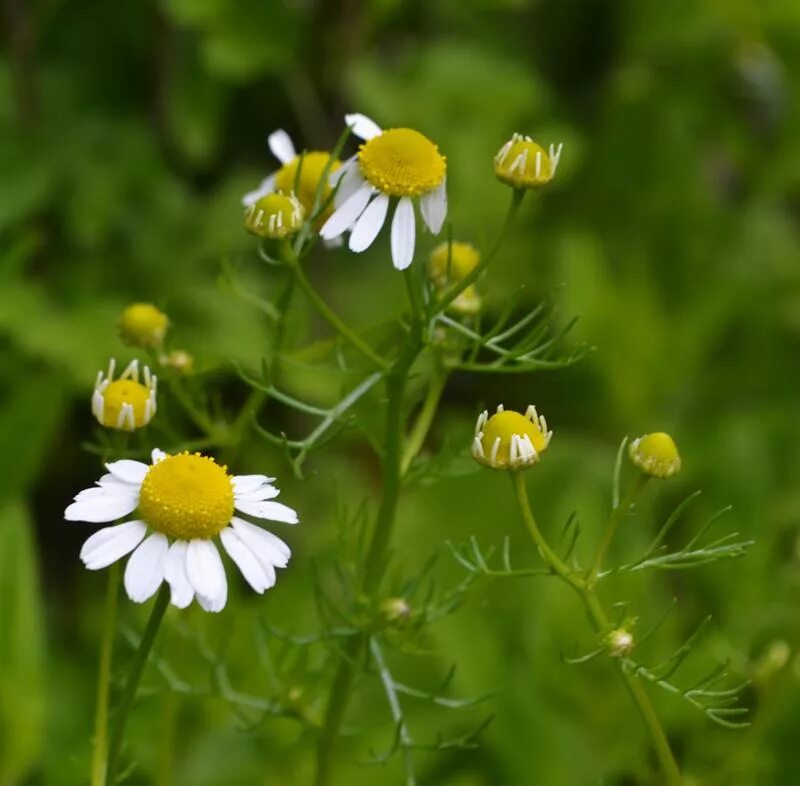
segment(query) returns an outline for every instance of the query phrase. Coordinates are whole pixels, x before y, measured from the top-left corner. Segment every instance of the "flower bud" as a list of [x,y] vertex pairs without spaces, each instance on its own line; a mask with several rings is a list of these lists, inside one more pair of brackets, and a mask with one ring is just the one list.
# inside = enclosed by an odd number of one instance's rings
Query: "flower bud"
[[399,624],[408,620],[411,613],[411,608],[407,601],[403,598],[397,597],[390,597],[382,600],[379,606],[379,611],[382,618],[389,623]]
[[145,365],[143,372],[144,384],[139,381],[139,368],[137,360],[132,361],[116,381],[114,378],[115,362],[112,358],[106,376],[102,371],[98,373],[92,398],[92,413],[100,424],[106,427],[126,431],[133,431],[149,424],[156,412],[157,405],[156,398],[157,379]]
[[271,193],[261,197],[245,209],[245,226],[248,231],[262,238],[282,239],[296,233],[301,227],[305,213],[303,206],[293,194],[287,195],[280,193]]
[[524,415],[513,411],[506,411],[501,404],[490,418],[486,410],[478,417],[471,451],[474,459],[480,463],[496,469],[517,469],[529,466],[537,462],[541,453],[545,451],[549,445],[552,435],[543,416],[539,416],[534,406],[529,406]]
[[159,360],[162,366],[172,369],[182,374],[190,374],[194,366],[194,357],[189,353],[184,350],[176,349],[160,356]]
[[610,632],[606,637],[605,642],[608,652],[611,657],[625,657],[631,652],[635,645],[633,636],[631,632],[624,628],[618,628]]
[[562,144],[549,146],[549,152],[533,141],[530,137],[515,133],[509,141],[499,150],[494,159],[494,169],[496,177],[502,182],[518,189],[529,189],[544,186],[552,180],[556,172],[562,149]]
[[676,444],[669,434],[660,432],[645,435],[632,441],[629,447],[629,455],[633,463],[646,474],[658,478],[666,478],[678,473],[681,468],[681,459]]
[[124,343],[133,346],[148,348],[157,348],[161,346],[164,340],[169,324],[168,316],[150,303],[134,303],[125,308],[120,318],[119,325],[119,334]]
[[[444,292],[464,279],[477,265],[480,259],[479,251],[469,243],[461,242],[445,242],[440,244],[431,252],[428,269],[431,280],[440,292]],[[481,299],[474,285],[470,285],[454,299],[448,308],[454,312],[466,315],[478,313],[482,305]]]

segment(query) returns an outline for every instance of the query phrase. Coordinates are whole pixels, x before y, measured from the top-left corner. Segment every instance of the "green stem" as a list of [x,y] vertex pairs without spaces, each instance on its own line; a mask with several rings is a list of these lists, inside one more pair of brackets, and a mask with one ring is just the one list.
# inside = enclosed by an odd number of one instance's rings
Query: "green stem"
[[101,643],[98,676],[98,690],[95,716],[91,779],[91,786],[105,786],[108,748],[108,712],[110,685],[120,581],[120,566],[118,562],[111,565],[108,576],[107,593],[103,623],[103,633]]
[[646,484],[649,476],[643,473],[639,473],[623,499],[613,510],[608,520],[600,543],[591,567],[587,574],[587,583],[592,587],[597,583],[604,559],[610,545],[623,518],[629,510]]
[[373,349],[350,328],[342,320],[327,304],[309,281],[295,257],[289,263],[294,274],[297,282],[309,300],[325,320],[345,339],[364,356],[370,360],[373,365],[382,370],[387,370],[387,363],[375,353]]
[[121,699],[116,712],[116,717],[111,736],[108,753],[108,764],[106,774],[106,783],[110,786],[114,786],[119,764],[119,758],[124,737],[125,726],[134,700],[141,676],[169,603],[170,595],[169,587],[165,581],[160,588],[139,645],[131,663]]
[[400,472],[401,477],[405,476],[412,462],[421,449],[431,426],[447,381],[447,374],[438,368],[431,382],[414,426],[406,442],[401,461]]
[[[512,472],[512,478],[521,513],[527,527],[543,558],[553,571],[572,587],[579,595],[587,610],[591,623],[598,635],[602,637],[610,631],[611,625],[592,584],[586,579],[572,571],[558,556],[548,544],[537,524],[532,513],[522,472]],[[666,736],[649,698],[639,679],[625,670],[623,663],[619,661],[618,670],[634,703],[644,722],[649,734],[664,777],[666,786],[682,786],[682,777]],[[629,493],[627,500],[633,501],[635,494]],[[624,500],[617,509],[621,509],[625,504]]]
[[478,279],[491,263],[504,242],[509,231],[514,222],[525,193],[524,189],[513,189],[511,201],[499,233],[492,247],[473,270],[448,291],[434,307],[433,314],[443,313],[451,303],[464,291]]

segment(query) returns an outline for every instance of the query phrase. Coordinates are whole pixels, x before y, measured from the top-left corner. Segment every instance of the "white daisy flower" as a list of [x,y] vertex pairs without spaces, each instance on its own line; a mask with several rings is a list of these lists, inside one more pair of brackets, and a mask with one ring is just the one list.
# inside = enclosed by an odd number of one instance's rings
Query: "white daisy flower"
[[418,199],[420,212],[424,223],[433,234],[439,234],[447,214],[446,161],[434,143],[418,131],[407,128],[382,129],[364,115],[350,114],[344,118],[354,134],[364,140],[357,155],[345,163],[338,175],[342,180],[336,199],[336,209],[320,230],[322,239],[331,240],[350,230],[349,248],[356,253],[366,250],[373,242],[383,226],[387,216],[391,198],[397,198],[391,229],[391,249],[393,264],[399,270],[407,268],[414,256],[416,225],[413,199]]
[[[311,214],[313,207],[317,189],[323,173],[331,158],[330,152],[322,151],[306,151],[302,156],[298,154],[290,137],[284,129],[279,129],[268,136],[268,144],[271,151],[281,164],[281,168],[264,179],[256,189],[244,195],[242,202],[245,207],[251,207],[261,198],[273,193],[280,193],[288,196],[294,194],[300,202],[307,215]],[[325,184],[322,196],[323,202],[328,199],[335,184],[336,177]],[[341,167],[339,160],[332,160],[329,170],[329,175],[336,173]],[[295,184],[301,159],[302,165],[296,191]]]
[[223,548],[237,566],[247,582],[259,595],[276,583],[276,568],[287,567],[291,552],[287,544],[272,533],[236,514],[291,524],[299,522],[296,511],[274,500],[280,492],[272,484],[275,479],[260,475],[232,476],[211,458],[197,453],[169,455],[154,449],[151,465],[127,459],[106,464],[108,471],[94,486],[79,493],[65,511],[65,520],[98,523],[113,522],[136,512],[135,518],[98,530],[83,545],[80,556],[88,570],[99,570],[130,554],[124,573],[124,585],[130,599],[140,604],[155,594],[164,580],[170,585],[172,605],[185,609],[195,597],[204,610],[216,613],[226,606],[228,581],[214,537],[218,536]]

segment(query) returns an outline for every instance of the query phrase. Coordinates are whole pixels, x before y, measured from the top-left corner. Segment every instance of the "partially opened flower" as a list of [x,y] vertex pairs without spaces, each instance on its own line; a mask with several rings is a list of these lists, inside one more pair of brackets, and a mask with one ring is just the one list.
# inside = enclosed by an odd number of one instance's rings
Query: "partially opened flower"
[[505,409],[501,404],[490,418],[487,411],[482,412],[477,419],[471,453],[475,460],[482,464],[497,469],[520,469],[536,463],[541,455],[549,446],[552,436],[544,416],[540,416],[534,406],[529,406],[524,414]]
[[528,189],[544,186],[552,180],[556,173],[563,145],[550,145],[548,152],[530,137],[514,133],[511,139],[506,142],[494,157],[494,169],[496,176],[500,181],[519,189]]
[[261,197],[254,203],[245,208],[245,227],[252,233],[260,237],[276,239],[281,239],[296,233],[301,227],[305,211],[299,200],[293,194],[273,193]]
[[350,114],[344,119],[355,135],[364,140],[357,155],[344,164],[341,185],[336,198],[337,208],[319,232],[323,239],[331,240],[350,230],[349,249],[359,253],[370,247],[385,223],[391,201],[396,200],[391,229],[391,249],[393,264],[398,269],[406,269],[413,259],[415,246],[416,224],[414,201],[418,200],[420,213],[425,224],[434,235],[440,232],[447,213],[446,176],[446,160],[432,141],[418,131],[407,128],[382,129],[364,115]]
[[66,520],[99,523],[113,522],[134,514],[132,519],[103,528],[88,538],[79,556],[89,570],[99,570],[130,554],[124,573],[124,585],[131,600],[141,603],[152,597],[165,579],[171,588],[171,604],[184,609],[196,598],[202,609],[218,613],[227,601],[227,579],[215,537],[237,566],[250,586],[260,594],[277,582],[275,569],[287,566],[291,550],[281,539],[242,516],[293,524],[298,522],[296,511],[274,500],[279,494],[273,479],[262,475],[233,476],[211,458],[197,453],[166,454],[154,449],[151,464],[126,459],[106,464],[107,471],[92,488],[81,491],[65,511]]
[[[281,164],[281,168],[264,179],[257,189],[246,194],[243,198],[244,207],[250,207],[267,194],[280,193],[285,195],[296,194],[307,215],[311,215],[319,183],[331,157],[330,153],[323,151],[308,151],[301,155],[298,154],[290,137],[284,130],[280,129],[272,133],[267,140],[271,151]],[[322,204],[329,198],[335,183],[326,179],[322,189],[321,200]],[[328,170],[329,175],[336,172],[341,166],[340,161],[333,159]],[[298,167],[301,173],[298,178]]]
[[126,431],[133,431],[149,424],[156,412],[157,406],[156,396],[157,386],[157,378],[146,365],[143,371],[143,383],[140,379],[138,360],[134,360],[127,366],[118,379],[114,381],[115,360],[111,359],[107,373],[98,372],[91,402],[93,414],[99,423],[106,427]]

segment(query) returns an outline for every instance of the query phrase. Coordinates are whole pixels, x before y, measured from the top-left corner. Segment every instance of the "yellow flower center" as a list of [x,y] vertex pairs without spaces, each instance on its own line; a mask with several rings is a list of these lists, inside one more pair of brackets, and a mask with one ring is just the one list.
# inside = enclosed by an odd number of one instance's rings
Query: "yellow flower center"
[[[137,428],[144,426],[149,422],[147,404],[152,392],[145,386],[140,383],[130,379],[122,379],[110,383],[102,393],[103,405],[102,424],[107,427],[116,428],[122,407],[127,404],[132,406],[135,426]],[[151,418],[153,413],[149,413]]]
[[123,341],[131,345],[146,347],[157,347],[162,344],[168,327],[169,321],[167,316],[152,304],[144,303],[138,303],[128,306],[122,313],[119,324],[120,335]]
[[632,442],[630,448],[630,455],[633,462],[646,473],[656,477],[665,478],[677,473],[681,467],[681,459],[676,445],[672,437],[668,433],[659,432],[646,435]]
[[[297,156],[293,160],[282,166],[276,175],[275,184],[276,189],[284,194],[295,193],[307,213],[312,211],[318,186],[326,166],[331,157],[329,153],[321,151],[309,151],[302,156]],[[328,199],[332,190],[330,183],[325,183],[321,197],[321,203]],[[329,174],[339,170],[341,163],[334,159],[329,170]],[[302,157],[302,166],[296,188],[297,171]]]
[[518,412],[506,410],[496,413],[487,421],[483,428],[482,444],[484,453],[487,458],[492,458],[495,442],[500,439],[498,450],[491,463],[495,465],[503,466],[508,465],[510,458],[512,437],[517,436],[521,438],[528,437],[532,446],[537,454],[546,450],[549,442],[539,425]]
[[468,275],[478,264],[480,257],[479,253],[475,247],[468,243],[455,241],[451,244],[447,242],[442,243],[435,247],[430,256],[430,276],[437,285],[444,285],[458,282]]
[[553,163],[548,153],[539,145],[528,138],[516,134],[498,153],[494,160],[494,170],[498,179],[516,188],[529,188],[546,184],[553,178]]
[[150,467],[141,486],[139,508],[143,520],[154,529],[174,539],[185,540],[200,538],[207,539],[217,534],[229,524],[234,510],[234,499],[232,481],[226,467],[218,465],[212,458],[196,454],[182,453],[167,457]]
[[360,145],[359,162],[362,175],[371,184],[381,191],[391,196],[416,196],[432,191],[443,182],[446,170],[446,159],[440,153],[437,146],[421,133],[406,127],[387,130]]
[[261,237],[273,238],[283,238],[298,231],[304,218],[304,209],[298,199],[291,194],[287,195],[280,193],[270,193],[260,198],[245,210],[245,227],[251,232]]

